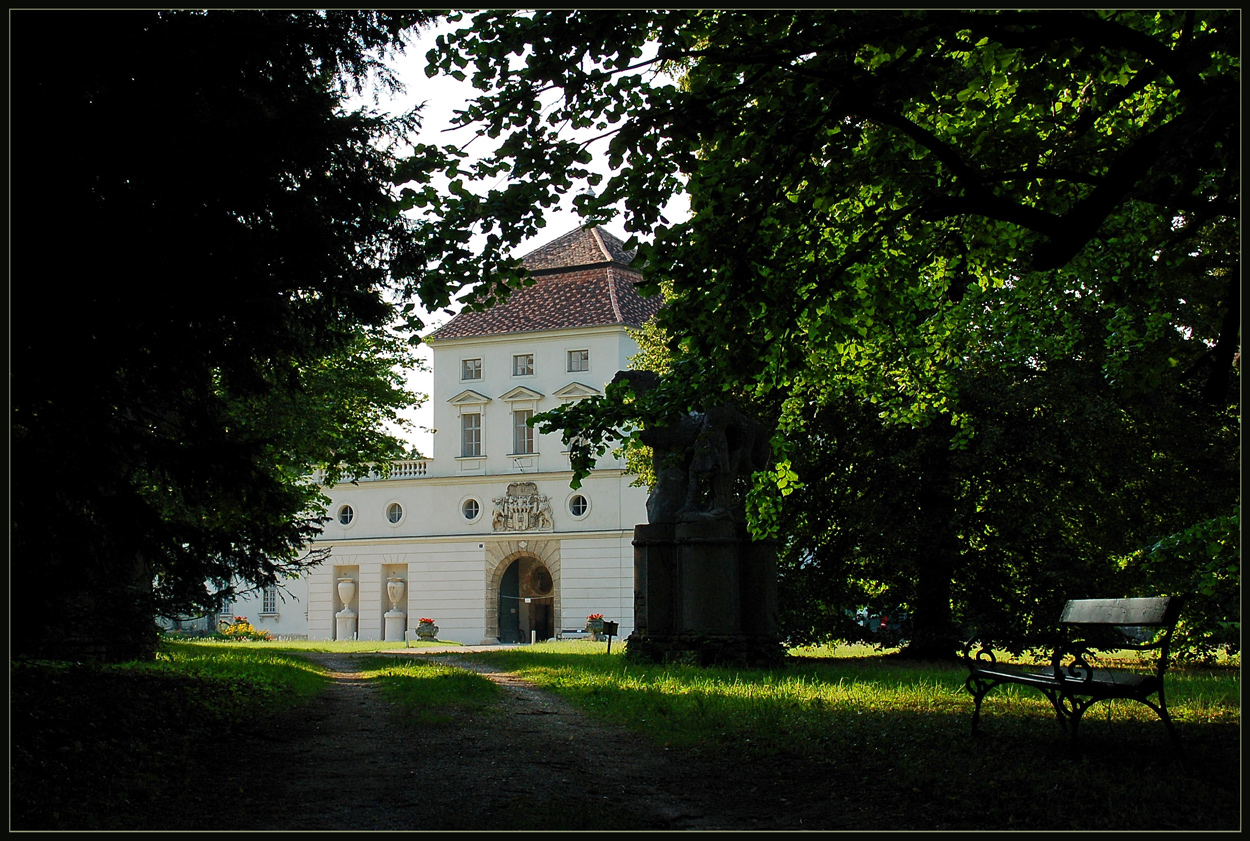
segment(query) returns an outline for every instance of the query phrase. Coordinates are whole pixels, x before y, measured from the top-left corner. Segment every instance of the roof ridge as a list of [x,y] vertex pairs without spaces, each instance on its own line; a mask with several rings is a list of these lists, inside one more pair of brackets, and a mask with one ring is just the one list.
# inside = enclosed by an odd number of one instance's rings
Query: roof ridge
[[625,321],[624,315],[622,314],[616,290],[616,278],[611,265],[606,268],[607,278],[607,285],[610,303],[616,322],[620,323]]
[[598,246],[600,251],[607,259],[610,263],[614,259],[602,237],[601,233],[597,227],[593,226],[586,229],[592,236]]

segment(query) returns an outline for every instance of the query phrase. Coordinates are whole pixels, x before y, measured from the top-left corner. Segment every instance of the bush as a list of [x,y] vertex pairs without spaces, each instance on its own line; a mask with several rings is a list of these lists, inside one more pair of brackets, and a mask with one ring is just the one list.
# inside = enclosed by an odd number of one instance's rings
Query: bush
[[1240,644],[1240,510],[1229,516],[1207,520],[1166,538],[1130,558],[1126,567],[1140,595],[1183,594],[1187,597],[1173,643],[1173,648],[1178,659],[1214,661],[1222,651],[1230,655],[1238,653]]

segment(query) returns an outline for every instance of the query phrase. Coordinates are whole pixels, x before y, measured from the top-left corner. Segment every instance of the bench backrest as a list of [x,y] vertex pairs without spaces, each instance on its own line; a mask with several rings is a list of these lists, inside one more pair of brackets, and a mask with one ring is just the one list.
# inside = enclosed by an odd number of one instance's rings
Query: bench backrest
[[1100,599],[1071,600],[1066,603],[1059,620],[1061,624],[1078,625],[1092,625],[1165,627],[1174,623],[1179,613],[1180,599],[1173,597],[1155,597],[1149,598]]
[[1161,681],[1168,667],[1170,643],[1183,601],[1183,597],[1155,597],[1146,598],[1069,600],[1065,605],[1060,618],[1060,623],[1068,626],[1135,627],[1150,627],[1163,628],[1165,632],[1152,644],[1139,646],[1127,645],[1115,647],[1136,648],[1140,650],[1158,650],[1158,659],[1155,665],[1156,673]]

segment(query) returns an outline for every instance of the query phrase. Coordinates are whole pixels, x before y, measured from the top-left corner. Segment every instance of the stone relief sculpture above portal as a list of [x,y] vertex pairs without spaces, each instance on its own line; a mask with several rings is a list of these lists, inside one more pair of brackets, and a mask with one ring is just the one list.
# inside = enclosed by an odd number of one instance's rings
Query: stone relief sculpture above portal
[[505,494],[493,499],[494,507],[492,525],[493,531],[551,531],[554,527],[549,497],[540,493],[535,483],[531,482],[510,483]]

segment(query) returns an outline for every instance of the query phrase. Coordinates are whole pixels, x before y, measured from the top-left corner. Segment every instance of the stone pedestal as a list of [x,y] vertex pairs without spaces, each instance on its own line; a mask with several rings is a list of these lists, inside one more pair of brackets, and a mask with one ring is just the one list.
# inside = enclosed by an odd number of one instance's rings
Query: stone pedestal
[[355,613],[349,613],[345,611],[340,611],[336,616],[336,640],[350,640],[355,639],[358,629],[358,618]]
[[676,524],[675,539],[679,566],[681,611],[678,631],[685,634],[736,634],[742,630],[739,579],[739,549],[733,524],[729,519],[708,519]]
[[389,641],[403,641],[405,638],[407,619],[405,612],[393,610],[387,612],[384,616],[384,640]]
[[706,517],[674,524],[648,524],[635,527],[635,630],[628,639],[629,656],[652,662],[681,661],[709,664],[765,666],[779,663],[785,655],[778,634],[775,544],[751,541],[745,530],[727,518]]
[[670,524],[636,525],[633,544],[635,548],[634,577],[634,604],[635,633],[669,635],[674,632],[677,613],[676,596],[680,591],[677,581],[677,558],[674,526]]

